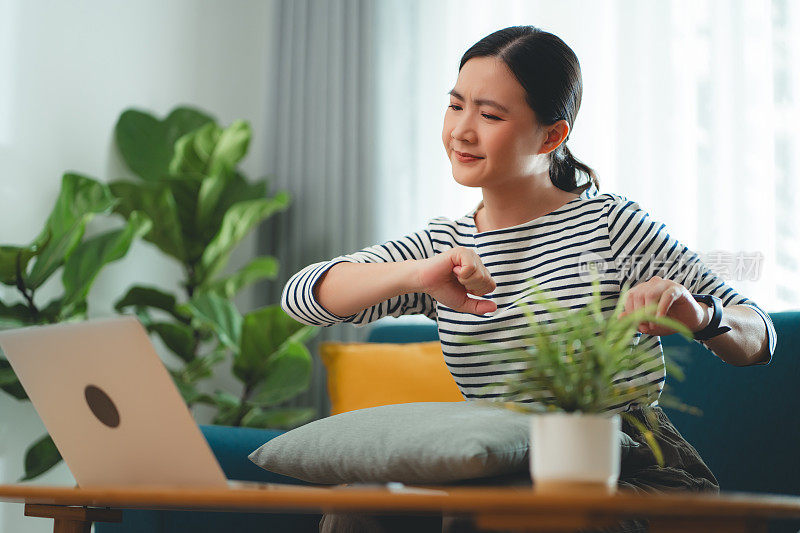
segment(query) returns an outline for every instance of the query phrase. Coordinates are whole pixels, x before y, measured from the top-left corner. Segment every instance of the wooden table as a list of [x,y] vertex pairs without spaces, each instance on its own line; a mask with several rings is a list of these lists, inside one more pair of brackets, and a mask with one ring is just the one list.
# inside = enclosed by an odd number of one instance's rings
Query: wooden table
[[25,503],[25,515],[54,518],[56,533],[87,533],[93,521],[121,521],[121,509],[152,509],[319,513],[332,512],[354,512],[430,514],[466,514],[474,516],[478,527],[487,530],[540,531],[575,531],[582,528],[612,525],[625,518],[648,518],[653,533],[698,531],[708,533],[767,532],[767,518],[800,518],[800,497],[742,493],[707,494],[675,493],[664,495],[645,495],[619,491],[614,494],[572,491],[541,493],[528,488],[432,487],[392,490],[385,487],[331,487],[276,485],[254,485],[241,488],[207,489],[168,487],[147,487],[131,488],[115,487],[84,489],[80,488],[18,484],[0,486],[0,501]]

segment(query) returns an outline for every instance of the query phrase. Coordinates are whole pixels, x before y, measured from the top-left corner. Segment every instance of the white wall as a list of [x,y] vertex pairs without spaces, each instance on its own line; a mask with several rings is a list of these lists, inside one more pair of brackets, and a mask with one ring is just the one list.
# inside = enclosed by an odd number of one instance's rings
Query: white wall
[[[123,109],[134,106],[163,117],[177,104],[196,105],[214,115],[223,125],[241,117],[251,122],[254,140],[242,168],[254,179],[272,172],[274,88],[272,82],[276,49],[276,1],[138,0],[134,2],[87,0],[66,2],[38,0],[0,0],[0,244],[26,244],[38,234],[56,197],[62,173],[70,169],[105,181],[126,176],[112,147],[113,127]],[[173,291],[180,272],[151,245],[138,243],[124,260],[107,268],[98,279],[89,301],[91,316],[113,315],[112,304],[135,280],[145,280]],[[22,474],[23,454],[28,445],[45,432],[29,401],[21,403],[0,392],[0,483],[14,483]],[[0,504],[0,531],[52,531],[51,521],[23,517],[20,504]],[[63,463],[36,483],[66,485],[75,481]],[[241,264],[255,253],[253,237],[240,247],[231,265]],[[242,310],[251,308],[257,301],[252,293],[238,300]],[[235,387],[237,383],[229,377],[217,381],[220,386]],[[52,284],[43,289],[45,298],[59,289]],[[0,295],[7,301],[14,291],[4,290]]]

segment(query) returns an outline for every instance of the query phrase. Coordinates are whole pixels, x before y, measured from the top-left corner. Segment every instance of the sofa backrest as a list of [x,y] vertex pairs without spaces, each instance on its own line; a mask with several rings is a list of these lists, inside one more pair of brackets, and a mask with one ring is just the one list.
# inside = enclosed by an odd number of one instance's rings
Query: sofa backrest
[[[683,382],[668,374],[665,391],[675,396],[683,403],[701,409],[704,415],[698,416],[664,406],[665,412],[687,441],[693,445],[719,480],[722,490],[800,494],[800,418],[796,415],[800,402],[797,393],[800,382],[800,358],[797,353],[800,342],[800,312],[781,312],[770,314],[779,339],[771,364],[763,366],[735,367],[724,362],[698,342],[689,342],[678,335],[661,337],[665,353],[681,367],[686,376]],[[368,335],[368,342],[424,342],[438,339],[436,322],[395,324],[388,321],[373,326]]]
[[704,413],[701,417],[665,408],[670,419],[688,441],[692,443],[717,477],[723,490],[766,492],[800,495],[800,420],[796,414],[800,403],[797,393],[800,376],[800,359],[796,356],[800,343],[800,312],[782,312],[770,314],[777,333],[777,345],[770,365],[738,367],[726,363],[697,342],[689,343],[677,335],[665,336],[662,341],[667,356],[674,347],[691,345],[688,362],[680,363],[687,377],[681,383],[668,375],[666,384],[669,391],[684,403],[700,408]]

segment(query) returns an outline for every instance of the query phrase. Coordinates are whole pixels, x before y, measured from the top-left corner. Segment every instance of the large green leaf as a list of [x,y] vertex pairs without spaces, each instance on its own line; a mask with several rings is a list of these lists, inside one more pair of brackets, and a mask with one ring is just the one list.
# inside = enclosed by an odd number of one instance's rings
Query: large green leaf
[[6,246],[0,246],[0,283],[13,286],[17,284],[18,272],[22,273],[27,272],[27,265],[31,258],[38,254],[38,249],[35,245],[28,247]]
[[[246,154],[251,136],[251,130],[249,124],[239,119],[227,128],[223,129],[215,123],[209,123],[183,136],[175,142],[175,155],[169,165],[170,174],[180,174],[184,173],[199,174],[205,176],[212,176],[224,171],[233,169],[236,165]],[[213,197],[213,192],[209,191]]]
[[153,322],[147,326],[148,331],[157,333],[167,347],[186,363],[194,360],[197,342],[194,336],[194,332],[191,327],[179,323],[165,322]]
[[176,140],[214,120],[212,117],[196,109],[185,107],[178,107],[173,110],[166,119],[160,121],[151,114],[133,109],[126,110],[120,117],[115,128],[115,137],[122,156],[129,168],[144,180],[154,181],[158,180],[168,173],[170,162],[173,158]]
[[208,244],[196,222],[197,203],[201,185],[200,181],[184,174],[179,176],[171,176],[164,179],[164,185],[169,188],[175,201],[177,218],[186,255],[185,262],[191,264],[197,263],[202,255],[205,248]]
[[59,196],[42,233],[37,239],[38,242],[45,242],[26,281],[26,287],[36,289],[56,271],[70,255],[82,238],[86,224],[96,214],[109,212],[117,202],[106,185],[86,177],[75,174],[67,173],[63,177]]
[[211,279],[225,267],[232,251],[238,244],[256,225],[276,211],[285,209],[289,201],[289,194],[281,192],[274,197],[269,199],[252,200],[240,202],[232,206],[225,214],[219,231],[204,252],[198,270],[197,280],[201,283]]
[[174,146],[174,154],[168,168],[170,174],[182,174],[187,173],[200,176],[207,175],[207,163],[211,156],[221,134],[221,128],[215,123],[207,123],[201,127],[177,139]]
[[24,400],[28,399],[27,395],[15,374],[11,366],[0,347],[0,389],[18,400]]
[[187,254],[183,240],[180,221],[176,201],[169,187],[164,183],[137,183],[122,181],[110,183],[110,190],[120,200],[115,211],[127,218],[135,211],[139,211],[143,213],[153,221],[153,227],[143,238],[154,244],[164,253],[182,262],[186,262]]
[[241,351],[234,358],[233,372],[241,380],[247,384],[258,384],[266,375],[270,357],[276,355],[283,345],[289,341],[300,343],[319,332],[319,328],[304,325],[294,320],[281,309],[279,305],[272,305],[256,310],[245,315],[242,328]]
[[62,177],[60,193],[48,219],[45,228],[40,239],[46,239],[45,234],[49,228],[56,234],[64,230],[63,226],[75,220],[88,213],[102,213],[107,212],[114,207],[116,200],[110,192],[107,185],[88,177],[73,173],[65,173]]
[[310,382],[312,367],[311,355],[308,350],[303,344],[291,341],[284,344],[279,351],[268,358],[264,369],[265,375],[259,382],[258,391],[251,401],[261,406],[273,406],[288,400],[307,389]]
[[63,298],[56,298],[51,301],[43,308],[39,307],[39,312],[35,323],[52,323],[68,321],[82,321],[87,319],[87,304],[86,300],[79,301],[67,308],[62,307]]
[[199,293],[188,302],[178,308],[186,310],[199,322],[209,327],[215,332],[222,343],[238,353],[242,327],[242,316],[232,302],[212,293]]
[[242,120],[236,120],[229,127],[224,129],[221,133],[208,163],[207,175],[214,175],[226,169],[232,169],[243,159],[247,152],[252,133],[249,123]]
[[218,232],[221,226],[225,215],[232,206],[240,202],[251,200],[263,199],[267,197],[267,181],[263,180],[251,183],[244,175],[236,171],[231,172],[224,172],[219,175],[206,178],[201,186],[201,195],[206,194],[202,190],[215,184],[222,183],[222,189],[214,207],[205,211],[203,217],[199,214],[202,209],[198,208],[197,225],[203,237],[203,241],[207,244],[211,242]]
[[5,329],[14,328],[29,324],[33,320],[30,309],[26,305],[20,304],[15,304],[9,307],[0,300],[0,329]]
[[198,202],[198,224],[205,224],[215,210],[224,191],[235,176],[233,172],[237,164],[246,154],[251,136],[251,131],[249,125],[242,121],[238,121],[220,133],[212,153],[207,162],[204,174],[208,177],[204,179],[201,189]]
[[202,234],[208,236],[209,242],[218,229],[218,226],[222,219],[221,217],[216,217],[217,226],[212,226],[213,219],[215,214],[219,213],[219,203],[222,196],[226,189],[233,186],[236,176],[232,171],[224,170],[203,178],[200,187],[197,201],[196,216],[196,224]]
[[277,275],[279,267],[278,261],[274,257],[267,256],[256,258],[237,272],[229,276],[216,280],[207,286],[207,290],[215,292],[228,299],[232,298],[243,288],[257,281],[264,279],[275,279]]
[[242,426],[262,429],[266,428],[285,429],[291,429],[311,420],[316,415],[316,411],[312,408],[307,407],[291,408],[280,408],[265,410],[258,407],[253,407],[242,419],[241,424]]
[[26,453],[24,461],[25,469],[25,476],[19,480],[24,481],[33,479],[45,473],[55,466],[62,460],[61,456],[54,443],[49,435],[46,435],[29,447]]
[[138,211],[134,211],[123,228],[107,232],[86,240],[79,245],[65,262],[62,276],[62,280],[65,292],[62,304],[64,309],[68,309],[73,305],[86,299],[89,291],[97,275],[105,265],[118,260],[126,255],[133,241],[149,231],[152,226],[152,222]]
[[[5,359],[0,359],[0,387],[12,385],[18,383],[18,379],[12,368],[10,366]],[[5,362],[5,365],[1,364]]]
[[126,294],[114,304],[115,311],[122,313],[127,308],[131,307],[138,309],[152,308],[161,310],[169,314],[179,321],[185,323],[189,323],[190,317],[182,313],[177,309],[176,302],[176,298],[174,295],[152,287],[136,286],[130,288]]

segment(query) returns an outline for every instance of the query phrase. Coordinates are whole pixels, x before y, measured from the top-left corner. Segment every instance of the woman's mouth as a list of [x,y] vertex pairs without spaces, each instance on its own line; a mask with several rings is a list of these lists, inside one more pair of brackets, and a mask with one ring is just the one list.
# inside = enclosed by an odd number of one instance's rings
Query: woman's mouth
[[460,152],[454,150],[454,152],[458,161],[464,163],[469,163],[479,161],[485,158],[477,156],[471,154]]

